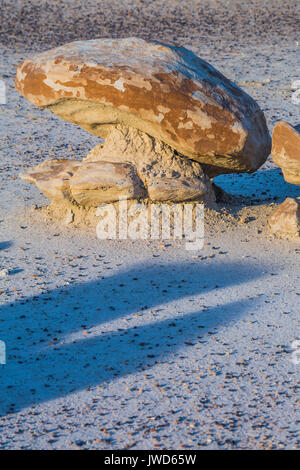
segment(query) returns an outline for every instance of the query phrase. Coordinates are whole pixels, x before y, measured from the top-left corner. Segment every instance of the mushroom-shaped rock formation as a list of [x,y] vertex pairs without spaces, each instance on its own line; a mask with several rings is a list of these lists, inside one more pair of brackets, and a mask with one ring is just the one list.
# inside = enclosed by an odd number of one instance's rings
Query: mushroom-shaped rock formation
[[[39,54],[18,65],[15,84],[17,90],[30,101],[39,107],[49,109],[63,119],[78,124],[90,132],[106,140],[105,145],[99,145],[89,153],[86,163],[97,162],[110,162],[113,176],[108,179],[108,166],[91,166],[76,170],[69,186],[71,191],[63,193],[75,199],[75,185],[81,184],[77,191],[93,192],[93,204],[81,193],[80,204],[92,205],[103,197],[99,194],[107,184],[115,195],[119,192],[160,201],[182,201],[202,198],[211,189],[209,178],[223,173],[240,172],[253,172],[263,164],[270,152],[271,143],[264,115],[254,100],[210,65],[185,48],[167,45],[154,41],[148,42],[135,38],[121,39],[100,39],[74,42]],[[36,173],[34,179],[41,189],[45,186],[38,181],[45,177]],[[30,178],[30,170],[25,178]]]
[[275,163],[282,168],[283,174],[286,181],[296,185],[300,185],[300,126],[293,127],[289,124],[283,121],[275,124],[272,139],[272,158]]

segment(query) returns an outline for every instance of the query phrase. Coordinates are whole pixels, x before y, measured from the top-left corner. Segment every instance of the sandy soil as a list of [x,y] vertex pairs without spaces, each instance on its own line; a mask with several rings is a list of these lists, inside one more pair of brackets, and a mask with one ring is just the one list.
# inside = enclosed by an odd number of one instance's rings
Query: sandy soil
[[49,158],[83,158],[100,140],[81,129],[33,107],[13,89],[15,66],[31,52],[79,38],[137,36],[180,44],[189,48],[211,63],[255,98],[265,112],[270,130],[277,120],[284,119],[299,124],[299,108],[291,100],[291,82],[300,78],[299,1],[168,1],[56,1],[2,1],[0,78],[8,84],[8,103],[0,106],[0,269],[9,268],[9,275],[0,279],[0,339],[7,345],[7,364],[0,367],[0,448],[5,449],[125,449],[246,449],[299,448],[300,401],[299,390],[299,366],[291,362],[291,342],[299,337],[299,268],[300,241],[275,239],[268,231],[266,219],[276,204],[291,196],[300,196],[300,188],[285,183],[280,170],[269,161],[256,174],[219,176],[215,182],[233,196],[213,210],[207,210],[205,246],[200,252],[186,251],[182,241],[98,241],[93,224],[83,229],[75,224],[64,226],[47,215],[46,200],[35,187],[18,179],[19,172]]

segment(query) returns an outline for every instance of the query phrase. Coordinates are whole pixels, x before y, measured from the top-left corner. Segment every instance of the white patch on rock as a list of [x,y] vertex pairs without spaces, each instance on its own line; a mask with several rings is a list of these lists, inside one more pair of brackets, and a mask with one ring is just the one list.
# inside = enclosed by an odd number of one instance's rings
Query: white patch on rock
[[124,92],[125,90],[124,84],[124,80],[123,78],[119,78],[118,80],[114,82],[113,86],[120,91]]
[[[74,90],[74,86],[71,86],[63,85],[63,83],[58,83],[57,78],[56,76],[55,82],[52,78],[51,80],[50,73],[46,79],[44,79],[44,83],[52,89],[59,92],[60,91],[65,91],[69,92]],[[76,89],[76,93],[79,93],[79,96],[76,97],[81,99],[85,98],[85,91],[83,87],[79,87],[77,88]]]
[[157,121],[160,122],[164,119],[164,114],[160,113],[157,117]]
[[180,122],[178,126],[178,128],[192,129],[193,127],[193,123],[192,121],[188,121],[185,123]]
[[165,114],[171,111],[171,109],[162,105],[158,105],[157,108],[158,111]]
[[242,124],[239,122],[235,122],[232,127],[232,131],[239,134],[244,133],[244,130]]
[[195,111],[189,110],[187,112],[187,117],[190,118],[193,123],[194,123],[203,130],[211,128],[212,126],[213,119],[210,117],[204,112],[200,110]]

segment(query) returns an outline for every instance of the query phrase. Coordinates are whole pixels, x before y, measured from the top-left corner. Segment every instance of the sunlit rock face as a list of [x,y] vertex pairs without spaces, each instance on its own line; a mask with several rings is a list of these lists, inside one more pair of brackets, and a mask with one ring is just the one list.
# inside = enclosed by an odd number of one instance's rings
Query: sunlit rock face
[[284,121],[276,123],[274,127],[272,139],[272,157],[274,162],[282,168],[283,174],[286,181],[296,185],[300,185],[300,126],[294,127]]

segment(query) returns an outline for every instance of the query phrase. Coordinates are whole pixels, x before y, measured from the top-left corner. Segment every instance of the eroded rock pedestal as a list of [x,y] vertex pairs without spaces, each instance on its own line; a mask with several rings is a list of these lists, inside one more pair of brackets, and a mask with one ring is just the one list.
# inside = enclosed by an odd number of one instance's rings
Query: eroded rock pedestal
[[104,144],[100,144],[94,148],[82,162],[71,160],[55,160],[43,163],[21,174],[21,178],[27,181],[35,183],[40,190],[55,203],[62,204],[76,204],[86,207],[96,207],[101,203],[118,201],[120,197],[131,199],[140,199],[147,198],[156,202],[202,200],[206,198],[213,199],[213,192],[210,180],[204,173],[199,163],[179,155],[166,144],[136,129],[129,128],[119,125],[110,134]]

